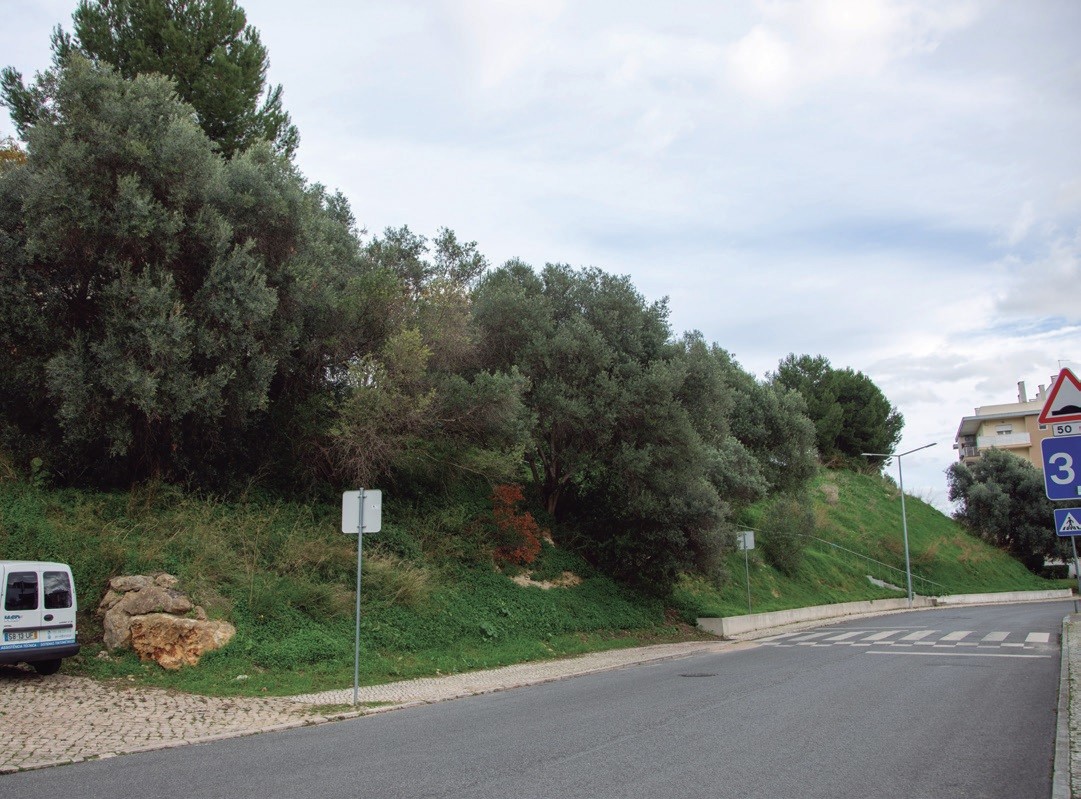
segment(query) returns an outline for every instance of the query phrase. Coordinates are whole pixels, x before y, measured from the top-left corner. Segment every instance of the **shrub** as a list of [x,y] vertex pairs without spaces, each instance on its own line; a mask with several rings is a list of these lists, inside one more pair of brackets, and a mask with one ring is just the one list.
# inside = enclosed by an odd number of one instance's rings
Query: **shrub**
[[492,491],[492,526],[496,540],[494,555],[495,561],[522,566],[532,564],[541,550],[541,539],[545,534],[529,512],[519,513],[516,506],[524,499],[521,487],[517,485],[498,485]]
[[815,532],[815,517],[811,501],[806,497],[785,494],[779,496],[768,505],[761,519],[762,532],[758,542],[766,561],[779,571],[788,576],[794,576],[802,563],[809,536]]

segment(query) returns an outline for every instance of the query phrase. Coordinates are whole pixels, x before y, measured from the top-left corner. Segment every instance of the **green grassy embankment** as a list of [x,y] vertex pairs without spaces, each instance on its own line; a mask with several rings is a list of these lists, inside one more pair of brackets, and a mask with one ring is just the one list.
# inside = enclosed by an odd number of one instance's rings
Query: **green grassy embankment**
[[[202,499],[162,485],[113,494],[69,490],[46,491],[10,481],[0,484],[0,558],[57,559],[73,564],[79,592],[81,656],[65,663],[65,671],[105,678],[121,677],[186,691],[224,695],[291,694],[351,685],[353,664],[356,538],[339,533],[340,507],[302,505],[266,499],[232,502]],[[384,507],[382,533],[364,538],[361,682],[365,684],[475,669],[615,647],[683,639],[697,635],[686,623],[696,617],[747,613],[743,553],[728,554],[720,586],[703,578],[685,577],[667,601],[641,596],[613,583],[571,552],[546,545],[532,571],[533,580],[557,580],[569,572],[581,582],[547,590],[517,583],[492,565],[492,543],[473,521],[488,508],[484,497],[464,496],[440,508]],[[904,594],[871,585],[866,575],[904,585],[899,494],[890,483],[874,477],[822,470],[813,488],[817,537],[898,568],[879,566],[821,541],[809,539],[801,565],[790,578],[765,563],[760,548],[751,553],[751,587],[754,612]],[[209,615],[234,622],[239,633],[229,647],[204,657],[197,667],[168,672],[123,653],[100,656],[100,621],[93,613],[112,575],[168,571]],[[964,533],[953,521],[916,499],[906,499],[914,573],[939,585],[916,584],[917,593],[961,593],[1058,587],[1029,574],[1015,561]],[[744,520],[752,526],[758,516],[753,508]]]
[[[804,558],[795,576],[784,575],[765,561],[761,547],[749,552],[751,607],[755,613],[830,603],[905,596],[905,591],[876,587],[867,576],[905,589],[903,533],[900,494],[895,484],[880,477],[822,469],[811,485],[810,493],[815,515],[815,538],[804,540]],[[967,533],[957,523],[929,504],[906,494],[905,501],[914,592],[926,596],[1071,587],[1069,581],[1048,581],[1031,574],[1019,562]],[[744,615],[748,610],[746,571],[743,553],[736,552],[726,558],[727,581],[719,588],[700,578],[685,578],[675,592],[676,603],[687,612],[702,616]],[[753,508],[745,521],[753,528],[759,517]],[[778,532],[765,530],[758,533],[758,540]]]

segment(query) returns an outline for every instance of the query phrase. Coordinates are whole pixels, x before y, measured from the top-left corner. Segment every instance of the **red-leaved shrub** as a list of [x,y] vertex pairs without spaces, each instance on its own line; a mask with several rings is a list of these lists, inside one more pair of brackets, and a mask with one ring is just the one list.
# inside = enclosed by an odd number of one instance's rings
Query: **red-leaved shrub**
[[524,499],[521,486],[513,484],[495,486],[492,493],[493,520],[498,543],[494,551],[495,561],[523,566],[533,563],[541,549],[542,529],[529,512],[518,513],[517,506]]

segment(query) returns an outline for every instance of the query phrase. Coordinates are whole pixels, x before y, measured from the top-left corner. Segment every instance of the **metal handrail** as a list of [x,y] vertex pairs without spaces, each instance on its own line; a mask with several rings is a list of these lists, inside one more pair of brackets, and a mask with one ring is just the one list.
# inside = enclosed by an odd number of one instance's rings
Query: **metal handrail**
[[[745,529],[752,530],[757,533],[804,537],[826,544],[833,548],[841,550],[883,567],[905,576],[904,570],[875,559],[831,541],[814,536],[786,531],[768,531],[746,526]],[[925,584],[937,586],[946,590],[946,586],[912,572],[913,579],[921,580]]]

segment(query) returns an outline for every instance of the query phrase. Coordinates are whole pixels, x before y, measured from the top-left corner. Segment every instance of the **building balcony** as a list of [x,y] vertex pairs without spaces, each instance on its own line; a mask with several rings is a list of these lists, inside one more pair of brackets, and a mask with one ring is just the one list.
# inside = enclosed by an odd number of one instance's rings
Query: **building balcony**
[[977,438],[976,445],[978,449],[999,448],[1009,448],[1028,447],[1031,445],[1030,436],[1027,432],[1025,433],[1016,433],[999,435],[981,436]]

